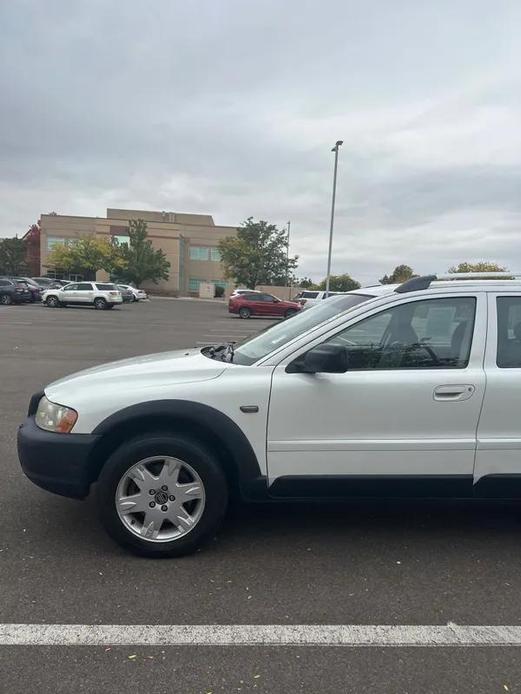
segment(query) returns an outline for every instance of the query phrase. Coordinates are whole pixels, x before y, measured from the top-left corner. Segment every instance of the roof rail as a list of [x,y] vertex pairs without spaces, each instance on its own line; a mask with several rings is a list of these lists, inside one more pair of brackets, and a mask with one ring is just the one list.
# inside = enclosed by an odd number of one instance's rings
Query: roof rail
[[422,290],[429,288],[432,282],[443,280],[462,280],[485,279],[497,278],[500,279],[510,279],[521,278],[521,273],[517,272],[503,271],[491,271],[489,272],[448,273],[429,275],[414,277],[402,283],[395,289],[395,293],[404,293]]

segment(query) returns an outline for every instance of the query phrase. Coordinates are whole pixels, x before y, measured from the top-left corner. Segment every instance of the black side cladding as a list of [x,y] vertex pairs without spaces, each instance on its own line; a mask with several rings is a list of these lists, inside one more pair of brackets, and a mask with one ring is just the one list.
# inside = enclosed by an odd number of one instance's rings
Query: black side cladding
[[34,416],[37,410],[39,402],[44,395],[44,391],[37,393],[33,394],[30,400],[28,411],[28,416]]
[[236,471],[242,495],[246,498],[256,497],[260,488],[266,487],[265,479],[262,475],[258,461],[247,437],[233,420],[219,411],[209,406],[194,402],[179,400],[160,400],[137,404],[123,409],[111,415],[97,426],[92,433],[96,436],[103,437],[123,425],[132,427],[133,423],[138,424],[141,419],[150,417],[157,418],[165,418],[187,422],[203,427],[224,444],[231,458]]

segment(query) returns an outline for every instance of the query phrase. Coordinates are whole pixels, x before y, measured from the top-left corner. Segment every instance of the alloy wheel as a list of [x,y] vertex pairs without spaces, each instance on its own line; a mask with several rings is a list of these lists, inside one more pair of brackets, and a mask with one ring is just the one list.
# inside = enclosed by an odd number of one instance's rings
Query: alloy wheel
[[128,469],[122,477],[116,489],[115,502],[118,517],[127,530],[143,540],[156,543],[169,542],[183,537],[195,527],[202,516],[205,506],[205,491],[203,482],[193,467],[186,462],[170,456],[153,456],[139,461]]

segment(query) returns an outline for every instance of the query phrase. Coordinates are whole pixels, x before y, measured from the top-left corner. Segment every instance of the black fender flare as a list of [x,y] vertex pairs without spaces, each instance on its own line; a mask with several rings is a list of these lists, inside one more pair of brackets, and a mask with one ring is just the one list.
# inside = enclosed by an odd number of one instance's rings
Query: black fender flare
[[97,425],[92,433],[102,439],[124,426],[128,426],[132,432],[132,425],[138,426],[139,422],[145,418],[162,420],[169,419],[200,426],[210,433],[224,445],[232,460],[242,496],[248,499],[255,499],[265,497],[267,486],[266,477],[262,475],[258,460],[248,439],[240,427],[228,416],[211,406],[186,400],[168,399],[140,403],[129,406],[112,414]]

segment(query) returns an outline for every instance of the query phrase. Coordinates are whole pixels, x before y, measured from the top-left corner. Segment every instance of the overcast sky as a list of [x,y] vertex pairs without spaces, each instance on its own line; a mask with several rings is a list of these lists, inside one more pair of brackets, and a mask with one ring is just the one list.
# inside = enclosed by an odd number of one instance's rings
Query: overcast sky
[[299,275],[325,276],[333,162],[332,145],[341,138],[333,264],[333,273],[348,272],[367,284],[404,261],[422,272],[441,270],[460,260],[493,259],[521,271],[521,3],[517,0],[314,0],[84,0],[4,0],[0,5],[0,236],[22,234],[43,212],[103,216],[106,206],[211,213],[217,223],[237,225],[249,215],[282,225],[292,219],[291,250],[301,256]]

